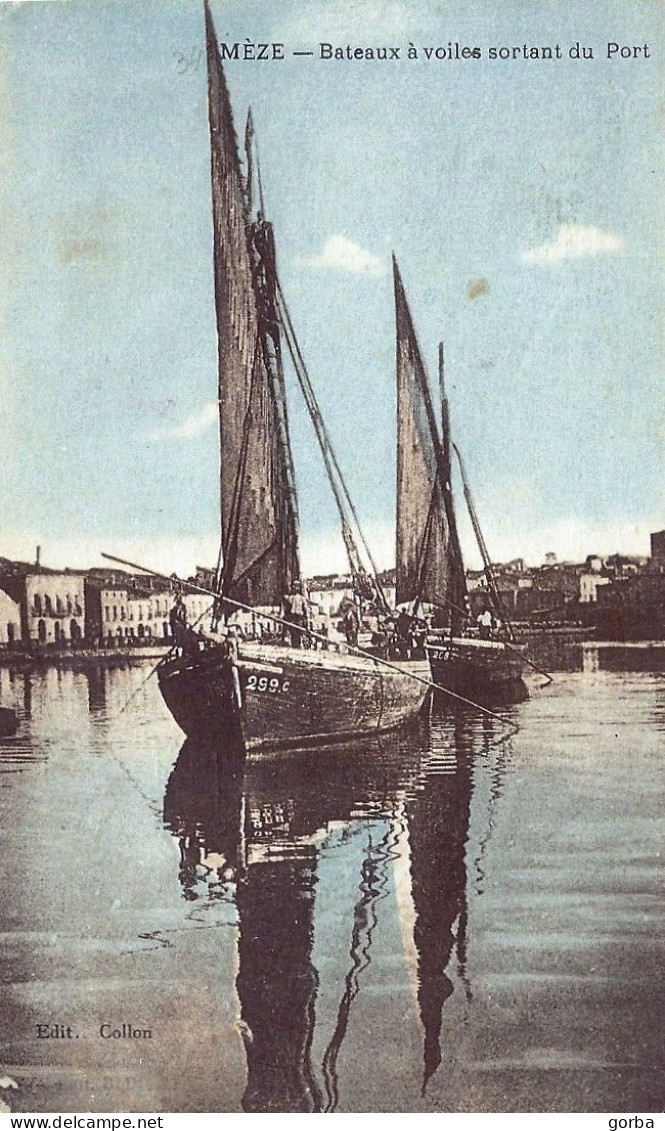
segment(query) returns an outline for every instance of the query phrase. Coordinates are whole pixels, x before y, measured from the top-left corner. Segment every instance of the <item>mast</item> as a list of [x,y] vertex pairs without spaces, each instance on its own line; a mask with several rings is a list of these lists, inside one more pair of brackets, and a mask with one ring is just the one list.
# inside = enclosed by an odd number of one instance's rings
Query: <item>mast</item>
[[450,620],[451,634],[455,635],[459,632],[463,619],[464,604],[467,593],[465,573],[455,513],[452,486],[452,450],[449,405],[445,390],[444,369],[444,344],[439,342],[439,383],[441,406],[442,449],[444,478],[443,493],[449,532],[448,556],[449,560],[447,597],[450,609]]
[[223,564],[219,587],[222,594],[252,605],[277,605],[299,576],[297,507],[281,359],[279,328],[275,305],[276,263],[273,229],[261,214],[252,221],[246,184],[241,171],[231,107],[212,19],[206,1],[205,5],[214,251],[214,277],[218,343],[218,388],[221,456],[220,483]]
[[252,111],[250,106],[247,115],[245,133],[245,146],[246,168],[245,194],[248,213],[252,214],[253,206],[253,151],[254,127]]

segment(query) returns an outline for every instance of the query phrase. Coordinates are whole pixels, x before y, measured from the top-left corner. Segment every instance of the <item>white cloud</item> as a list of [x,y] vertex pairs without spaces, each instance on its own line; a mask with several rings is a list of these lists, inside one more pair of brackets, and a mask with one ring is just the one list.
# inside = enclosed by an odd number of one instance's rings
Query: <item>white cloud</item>
[[535,248],[522,251],[520,258],[524,263],[539,265],[573,259],[596,257],[621,252],[626,245],[623,237],[596,227],[574,224],[568,224],[560,226],[553,240]]
[[168,427],[157,428],[145,434],[145,438],[149,440],[161,440],[165,439],[192,438],[200,435],[209,430],[218,421],[218,405],[216,400],[208,403],[197,413],[191,415],[179,424]]
[[378,276],[385,274],[386,270],[385,264],[370,252],[342,235],[333,235],[326,240],[320,253],[312,257],[302,257],[298,260],[301,264],[321,270],[331,270],[354,274],[363,274]]

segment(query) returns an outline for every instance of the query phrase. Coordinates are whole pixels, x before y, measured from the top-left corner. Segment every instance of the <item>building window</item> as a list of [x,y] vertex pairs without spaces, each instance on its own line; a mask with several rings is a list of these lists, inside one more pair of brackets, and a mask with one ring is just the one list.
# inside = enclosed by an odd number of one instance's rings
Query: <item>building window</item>
[[50,597],[51,596],[45,595],[44,600],[44,613],[47,615],[52,615],[53,611],[52,604]]
[[35,594],[33,603],[34,611],[35,615],[41,615],[42,611],[42,603],[41,598],[39,594]]
[[38,634],[38,640],[43,644],[46,640],[47,636],[46,625],[44,619],[40,619],[37,626]]

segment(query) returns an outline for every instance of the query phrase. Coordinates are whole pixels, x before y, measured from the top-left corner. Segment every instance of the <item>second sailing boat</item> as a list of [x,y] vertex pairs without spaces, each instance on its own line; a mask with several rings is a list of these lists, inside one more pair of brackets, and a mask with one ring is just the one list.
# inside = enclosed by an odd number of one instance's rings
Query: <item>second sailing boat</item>
[[[243,178],[238,156],[231,107],[211,15],[205,4],[214,242],[214,274],[218,340],[221,461],[222,565],[217,588],[222,607],[280,608],[285,595],[294,593],[300,581],[296,488],[290,446],[281,347],[282,331],[292,354],[337,501],[352,572],[359,581],[362,567],[343,508],[341,477],[316,405],[279,286],[272,228],[261,212],[252,216],[251,143],[248,147],[248,176]],[[335,741],[372,730],[393,728],[419,712],[430,689],[427,661],[388,662],[363,655],[301,650],[283,645],[242,642],[236,657],[222,644],[166,660],[157,671],[161,692],[174,718],[188,735],[216,732],[230,749],[238,745],[248,751],[285,748]]]
[[[430,635],[427,647],[434,683],[452,691],[484,696],[511,696],[526,688],[521,678],[524,664],[520,649],[513,644],[511,627],[503,607],[463,470],[464,487],[471,519],[485,565],[487,634],[481,625],[475,633],[469,626],[469,609],[466,579],[452,495],[452,452],[457,450],[451,440],[447,401],[443,385],[443,352],[440,346],[439,367],[442,409],[440,433],[424,365],[398,266],[393,258],[396,323],[397,414],[397,493],[396,604],[410,604],[415,612],[421,604],[433,606],[439,630]],[[493,615],[501,617],[504,639],[492,638]]]

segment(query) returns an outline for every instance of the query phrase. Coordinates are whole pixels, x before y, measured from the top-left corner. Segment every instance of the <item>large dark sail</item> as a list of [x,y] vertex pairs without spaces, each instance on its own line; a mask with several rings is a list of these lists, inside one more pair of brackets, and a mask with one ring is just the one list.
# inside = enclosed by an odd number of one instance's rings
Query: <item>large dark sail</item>
[[445,452],[440,437],[424,366],[397,263],[393,258],[396,317],[397,424],[397,528],[396,551],[396,600],[398,604],[419,600],[449,608],[464,597],[464,578],[450,490],[450,455]]
[[275,305],[276,270],[272,227],[260,216],[251,222],[238,155],[230,102],[211,16],[205,4],[214,242],[214,274],[218,338],[221,465],[221,506],[223,563],[222,590],[226,596],[255,605],[277,604],[299,575],[296,505],[281,364],[280,341]]

